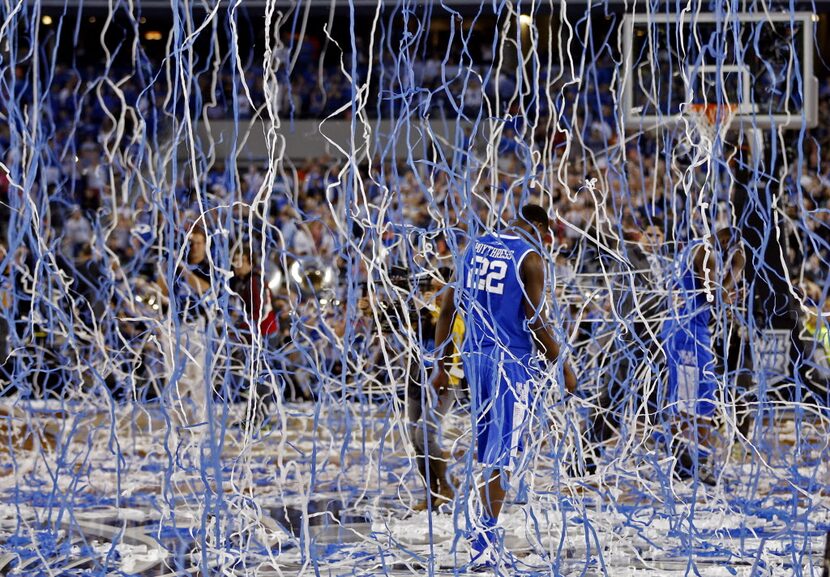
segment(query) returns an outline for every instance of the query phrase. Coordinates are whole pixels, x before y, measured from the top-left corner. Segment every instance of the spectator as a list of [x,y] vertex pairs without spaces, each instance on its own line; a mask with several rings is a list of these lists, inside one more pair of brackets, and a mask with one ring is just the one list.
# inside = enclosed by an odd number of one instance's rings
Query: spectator
[[69,254],[73,259],[78,253],[80,248],[91,241],[92,235],[92,228],[88,220],[84,217],[80,207],[76,205],[72,207],[67,221],[63,223],[63,236],[62,240],[64,252]]
[[293,239],[294,248],[294,252],[298,257],[307,256],[317,256],[325,258],[329,258],[333,256],[334,250],[334,240],[330,232],[321,220],[314,220],[299,227]]

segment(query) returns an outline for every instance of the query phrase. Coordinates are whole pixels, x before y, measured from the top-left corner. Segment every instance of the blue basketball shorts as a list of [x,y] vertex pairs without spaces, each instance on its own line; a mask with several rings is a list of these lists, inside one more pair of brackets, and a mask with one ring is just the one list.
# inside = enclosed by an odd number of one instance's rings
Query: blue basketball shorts
[[468,352],[463,355],[465,375],[469,383],[472,403],[471,412],[476,437],[478,463],[492,467],[509,470],[515,466],[514,461],[524,448],[523,437],[529,425],[533,375],[529,354],[517,360],[496,349],[486,350],[479,352]]
[[717,390],[716,365],[708,330],[698,330],[693,327],[679,327],[666,334],[665,346],[668,372],[668,392],[667,399],[669,411],[676,414],[681,413],[702,416],[710,416],[715,412]]

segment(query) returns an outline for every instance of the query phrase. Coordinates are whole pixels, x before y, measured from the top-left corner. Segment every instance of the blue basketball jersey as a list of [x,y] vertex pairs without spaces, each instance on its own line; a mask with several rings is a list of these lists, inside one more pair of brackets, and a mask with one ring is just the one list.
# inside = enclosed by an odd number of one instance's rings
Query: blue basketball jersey
[[525,294],[520,274],[521,261],[534,249],[529,242],[516,235],[502,234],[488,234],[476,240],[467,248],[458,277],[458,285],[461,292],[460,306],[465,312],[466,329],[464,343],[464,351],[473,352],[491,348],[499,348],[519,359],[532,351],[533,343],[524,308]]
[[693,241],[685,249],[678,260],[679,269],[677,273],[679,277],[676,295],[678,299],[678,316],[696,330],[701,330],[705,332],[708,340],[709,326],[711,319],[711,305],[708,300],[706,288],[702,280],[698,278],[694,269],[694,258],[699,250],[704,250],[702,241]]
[[668,399],[673,411],[709,415],[716,409],[713,401],[717,387],[714,371],[715,361],[711,343],[711,331],[709,325],[712,313],[706,290],[694,269],[694,257],[698,250],[702,250],[702,242],[696,241],[688,245],[678,260],[672,294],[675,305],[671,316],[664,325],[662,334],[668,367]]

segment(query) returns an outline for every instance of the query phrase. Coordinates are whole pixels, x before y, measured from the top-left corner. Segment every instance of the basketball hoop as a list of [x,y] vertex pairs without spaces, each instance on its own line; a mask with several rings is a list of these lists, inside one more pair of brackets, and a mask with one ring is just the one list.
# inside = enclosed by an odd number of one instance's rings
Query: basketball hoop
[[733,104],[701,103],[690,103],[687,108],[688,128],[691,141],[711,154],[718,140],[723,142],[739,107]]

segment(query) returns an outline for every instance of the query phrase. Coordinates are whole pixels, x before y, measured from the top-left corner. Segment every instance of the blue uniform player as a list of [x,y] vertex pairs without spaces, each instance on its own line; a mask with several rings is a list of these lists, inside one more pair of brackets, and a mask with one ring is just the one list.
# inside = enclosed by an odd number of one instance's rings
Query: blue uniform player
[[696,472],[700,480],[714,485],[714,477],[700,472],[708,450],[711,415],[715,412],[718,383],[710,325],[712,318],[712,305],[717,302],[730,302],[732,290],[744,265],[744,257],[740,244],[740,235],[735,229],[727,228],[718,231],[714,248],[701,240],[689,243],[678,260],[672,296],[675,303],[674,314],[664,325],[662,335],[668,370],[666,403],[677,437],[673,443],[677,464],[674,470],[675,476],[682,479],[694,476]]
[[[526,205],[521,211],[521,217],[506,230],[474,239],[466,250],[461,268],[457,271],[455,288],[448,288],[443,300],[436,328],[436,340],[440,348],[433,385],[440,390],[447,386],[448,378],[440,352],[448,340],[457,303],[465,318],[466,330],[462,350],[464,369],[471,391],[478,460],[485,468],[481,494],[483,509],[481,520],[482,530],[473,541],[474,561],[478,561],[495,537],[494,529],[505,497],[512,460],[522,448],[521,436],[527,423],[524,414],[534,377],[531,367],[535,348],[552,361],[558,360],[560,348],[547,329],[543,312],[545,269],[540,252],[541,240],[549,231],[549,219],[544,209],[537,205]],[[566,388],[572,392],[577,384],[573,371],[566,363],[563,367]]]
[[668,407],[671,413],[695,415],[708,417],[715,411],[714,401],[717,385],[715,373],[715,358],[712,350],[710,325],[712,318],[710,298],[714,298],[713,287],[706,287],[705,273],[698,270],[706,251],[705,242],[695,240],[686,247],[679,258],[672,297],[675,302],[675,315],[669,319],[663,327],[662,338],[665,346],[668,369]]

